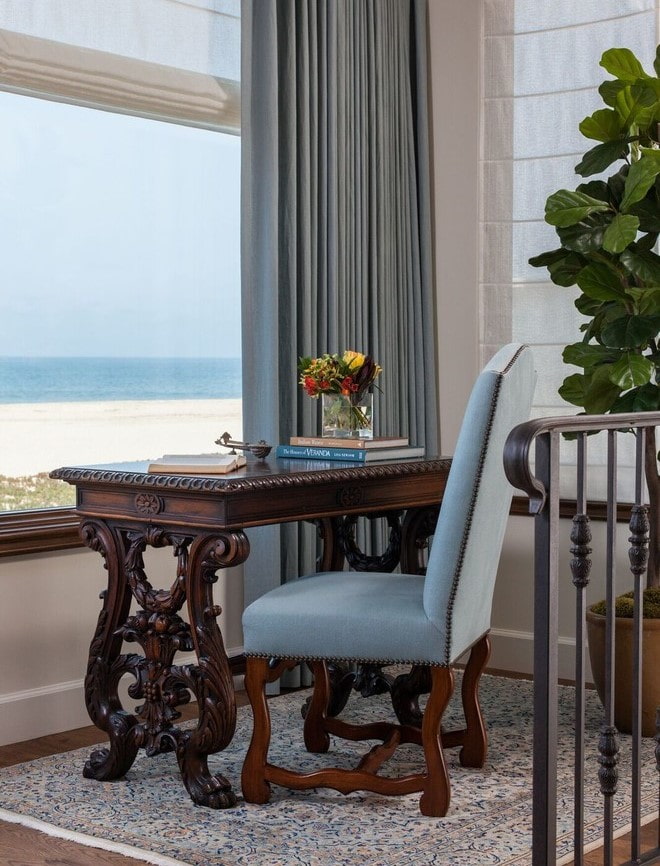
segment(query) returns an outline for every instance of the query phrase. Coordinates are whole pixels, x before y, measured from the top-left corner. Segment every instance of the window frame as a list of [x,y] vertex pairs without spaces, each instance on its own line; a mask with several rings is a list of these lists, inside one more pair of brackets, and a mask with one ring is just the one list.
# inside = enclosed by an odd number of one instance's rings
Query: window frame
[[79,519],[74,507],[52,507],[26,511],[4,512],[0,515],[0,557],[40,553],[74,548],[83,546],[79,533]]
[[[240,82],[173,68],[98,51],[76,47],[0,29],[0,90],[122,114],[135,115],[149,119],[207,129],[227,134],[240,135]],[[56,506],[50,508],[0,512],[0,557],[37,554],[83,547],[79,532],[80,519],[73,506]]]

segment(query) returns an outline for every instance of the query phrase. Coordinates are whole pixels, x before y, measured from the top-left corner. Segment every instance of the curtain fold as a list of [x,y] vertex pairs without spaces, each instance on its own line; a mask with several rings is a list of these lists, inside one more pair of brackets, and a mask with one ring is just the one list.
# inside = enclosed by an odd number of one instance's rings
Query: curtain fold
[[[242,0],[242,131],[243,211],[242,258],[244,437],[280,443],[294,434],[318,434],[318,402],[305,396],[297,383],[297,358],[351,348],[372,354],[384,369],[375,401],[376,435],[409,435],[412,444],[425,444],[428,454],[437,453],[437,398],[431,244],[431,193],[427,75],[427,0]],[[315,530],[288,526],[251,533],[252,554],[246,565],[246,603],[281,581],[314,567]]]

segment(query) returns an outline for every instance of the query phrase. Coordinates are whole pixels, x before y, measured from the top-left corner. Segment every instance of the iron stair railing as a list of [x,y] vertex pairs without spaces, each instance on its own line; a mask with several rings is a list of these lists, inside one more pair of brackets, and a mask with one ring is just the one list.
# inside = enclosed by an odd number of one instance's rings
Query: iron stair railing
[[[511,483],[529,496],[529,511],[535,515],[534,672],[533,821],[532,866],[555,866],[557,839],[558,613],[560,529],[559,505],[560,445],[564,433],[577,437],[576,513],[570,534],[571,570],[575,593],[575,734],[573,851],[575,866],[583,866],[585,857],[584,814],[585,782],[585,666],[586,588],[589,582],[592,552],[587,497],[587,435],[607,430],[606,635],[604,718],[599,737],[598,778],[603,799],[603,866],[614,866],[614,828],[613,807],[618,785],[617,761],[619,737],[614,721],[614,658],[615,636],[614,610],[617,495],[617,435],[632,431],[636,437],[635,500],[631,510],[629,555],[634,589],[632,704],[632,756],[630,824],[630,858],[625,864],[660,863],[660,837],[650,850],[641,851],[641,741],[642,609],[642,583],[647,567],[649,535],[648,506],[643,503],[644,490],[643,475],[645,436],[655,435],[654,428],[660,425],[660,411],[618,415],[566,416],[533,420],[515,427],[507,439],[504,455],[505,472]],[[660,771],[660,711],[656,720],[655,767]]]

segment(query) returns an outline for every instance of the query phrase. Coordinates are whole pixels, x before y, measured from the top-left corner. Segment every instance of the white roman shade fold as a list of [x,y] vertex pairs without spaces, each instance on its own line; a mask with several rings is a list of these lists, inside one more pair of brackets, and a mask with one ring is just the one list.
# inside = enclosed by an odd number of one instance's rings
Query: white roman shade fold
[[92,0],[6,0],[0,6],[0,88],[19,93],[183,123],[228,132],[237,132],[240,125],[240,0]]

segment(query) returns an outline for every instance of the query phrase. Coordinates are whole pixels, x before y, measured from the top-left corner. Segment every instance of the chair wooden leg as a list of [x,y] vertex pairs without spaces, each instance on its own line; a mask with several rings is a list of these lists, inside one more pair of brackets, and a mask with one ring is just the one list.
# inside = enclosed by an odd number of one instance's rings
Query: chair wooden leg
[[327,753],[330,743],[330,738],[325,725],[328,715],[328,710],[330,698],[330,681],[327,663],[323,661],[308,661],[314,678],[314,685],[312,697],[307,709],[304,725],[304,740],[307,751],[314,753]]
[[422,814],[431,817],[444,817],[449,807],[450,799],[450,784],[443,753],[441,738],[441,720],[454,689],[454,677],[452,669],[434,666],[430,668],[431,687],[422,722],[422,740],[427,768],[422,795],[420,799],[420,810]]
[[490,643],[488,635],[484,635],[473,647],[464,673],[462,685],[462,703],[467,727],[463,746],[459,754],[459,759],[462,766],[471,767],[482,767],[486,760],[488,745],[488,740],[478,696],[479,681],[490,656]]
[[245,686],[252,708],[254,720],[251,742],[243,766],[241,780],[243,795],[246,802],[263,804],[270,800],[271,786],[265,777],[266,765],[271,733],[271,721],[265,691],[266,684],[273,679],[268,660],[260,658],[247,658],[246,665]]

